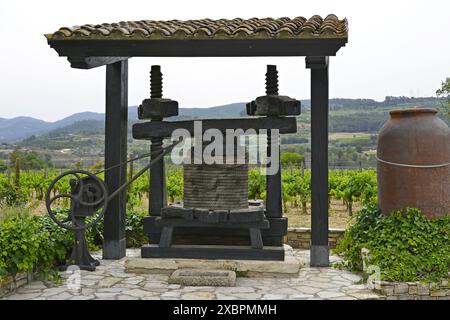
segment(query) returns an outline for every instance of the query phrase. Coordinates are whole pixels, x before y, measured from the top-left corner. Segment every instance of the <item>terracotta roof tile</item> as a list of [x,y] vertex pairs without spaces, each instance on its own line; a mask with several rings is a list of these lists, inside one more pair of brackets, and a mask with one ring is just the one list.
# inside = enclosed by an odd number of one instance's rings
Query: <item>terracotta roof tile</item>
[[96,25],[88,24],[69,28],[65,26],[52,34],[46,35],[49,40],[138,40],[152,40],[217,39],[269,39],[278,38],[282,39],[339,38],[348,38],[348,24],[346,19],[340,20],[334,15],[329,15],[325,18],[316,15],[308,19],[303,17],[289,18],[284,17],[276,19],[270,18],[259,19],[255,18],[245,20],[238,18],[229,20],[225,19],[213,20],[209,19],[191,20],[184,21],[178,20],[162,21],[148,20],[113,23],[105,23]]

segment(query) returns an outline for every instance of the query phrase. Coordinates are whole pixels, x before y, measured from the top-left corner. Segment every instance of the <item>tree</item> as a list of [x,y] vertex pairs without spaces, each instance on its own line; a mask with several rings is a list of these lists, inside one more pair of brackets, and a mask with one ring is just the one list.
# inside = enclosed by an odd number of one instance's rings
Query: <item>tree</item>
[[439,97],[445,97],[447,98],[447,102],[442,104],[442,107],[443,111],[449,115],[450,115],[450,77],[447,77],[445,81],[442,82],[441,87],[441,88],[436,91],[436,95]]
[[6,164],[5,164],[3,160],[0,160],[0,173],[4,173],[7,169],[8,168]]
[[304,162],[305,160],[304,156],[297,153],[287,152],[285,152],[281,154],[281,165],[284,167],[295,167],[299,168]]
[[99,160],[99,161],[93,164],[90,168],[90,170],[94,172],[99,171],[104,169],[104,162],[103,160]]
[[10,165],[11,167],[15,167],[18,160],[20,164],[21,169],[30,170],[36,170],[41,169],[45,167],[45,160],[42,159],[37,153],[33,151],[29,152],[24,152],[17,149],[16,149],[11,152],[9,156],[10,160]]

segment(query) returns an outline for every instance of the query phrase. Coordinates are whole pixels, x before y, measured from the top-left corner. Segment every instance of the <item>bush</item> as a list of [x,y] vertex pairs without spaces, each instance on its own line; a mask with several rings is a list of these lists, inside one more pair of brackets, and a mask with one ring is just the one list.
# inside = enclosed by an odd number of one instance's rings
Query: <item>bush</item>
[[[144,232],[143,227],[143,219],[147,214],[146,212],[142,212],[135,210],[128,209],[126,213],[126,224],[125,229],[127,245],[128,248],[135,247],[140,247],[148,242],[147,236]],[[101,221],[97,224],[86,231],[86,236],[88,244],[89,250],[100,250],[103,242],[103,231],[104,233],[103,221]],[[85,221],[89,223],[89,220]]]
[[143,229],[143,219],[147,214],[143,212],[134,211],[136,212],[129,211],[131,212],[127,212],[126,219],[126,237],[127,247],[140,247],[143,245],[148,243],[148,238]]
[[22,189],[16,186],[10,181],[4,178],[5,177],[0,177],[0,207],[16,206],[17,205],[24,204],[28,200],[27,195]]
[[357,216],[356,223],[349,228],[336,250],[344,259],[350,269],[356,271],[362,271],[363,263],[361,256],[361,248],[367,248],[370,252],[370,264],[378,266],[381,271],[381,280],[390,281],[423,281],[434,282],[447,277],[450,270],[450,214],[437,219],[428,219],[417,209],[408,208],[405,212],[395,212],[388,216],[383,215],[373,203],[360,211]]
[[[10,275],[14,276],[21,272],[35,272],[41,279],[50,280],[58,280],[57,266],[64,265],[70,256],[74,240],[74,232],[61,228],[48,216],[31,216],[25,208],[10,209],[15,213],[8,213],[0,224],[0,278]],[[139,247],[148,242],[147,237],[143,230],[143,219],[145,213],[129,211],[126,217],[126,235],[128,247]],[[103,238],[103,223],[101,222],[95,226],[87,230],[86,235],[90,251],[101,249]]]
[[73,240],[68,232],[55,227],[53,222],[47,217],[43,217],[31,216],[26,213],[22,213],[10,219],[4,220],[0,226],[0,276],[10,275],[14,276],[18,273],[23,272],[36,272],[41,278],[48,279],[54,279],[58,277],[54,267],[64,263],[68,257]]

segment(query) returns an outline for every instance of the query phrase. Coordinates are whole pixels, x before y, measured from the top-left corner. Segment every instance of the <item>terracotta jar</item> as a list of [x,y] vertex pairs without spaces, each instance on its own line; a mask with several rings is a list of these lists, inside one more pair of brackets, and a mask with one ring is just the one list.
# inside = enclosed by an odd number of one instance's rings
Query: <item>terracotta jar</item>
[[388,214],[395,210],[400,210],[410,206],[421,209],[425,215],[431,218],[450,213],[450,130],[446,123],[437,117],[437,110],[433,109],[418,108],[390,111],[390,118],[381,129],[378,139],[377,155],[378,161],[377,170],[379,206],[384,214]]

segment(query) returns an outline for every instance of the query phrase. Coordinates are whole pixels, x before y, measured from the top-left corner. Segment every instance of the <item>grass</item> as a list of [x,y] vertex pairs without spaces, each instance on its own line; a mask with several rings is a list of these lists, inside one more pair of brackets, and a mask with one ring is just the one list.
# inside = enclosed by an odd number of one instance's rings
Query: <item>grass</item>
[[[335,228],[346,229],[353,221],[353,216],[351,217],[349,216],[345,205],[342,204],[342,201],[338,200],[331,200],[331,206],[329,212],[329,228]],[[288,206],[288,211],[283,214],[288,218],[289,227],[300,227],[311,228],[311,205],[312,204],[308,203],[307,208],[307,214],[303,214],[301,208],[296,208],[292,206]],[[360,209],[360,205],[357,203],[353,203],[353,212],[356,212]]]
[[21,215],[28,214],[29,212],[28,208],[19,206],[17,207],[4,207],[0,208],[0,224],[4,221],[11,218]]
[[[345,205],[339,200],[332,200],[329,212],[329,228],[346,228],[353,221],[353,217],[349,216]],[[44,201],[33,200],[24,207],[8,207],[0,209],[0,223],[6,219],[23,213],[28,212],[34,215],[46,215],[47,213]],[[309,228],[311,224],[311,204],[307,203],[307,214],[303,214],[301,207],[295,207],[289,204],[287,212],[284,212],[284,216],[288,217],[289,227],[305,227]],[[141,204],[137,206],[136,210],[147,211],[148,209],[148,198],[144,197],[141,202]],[[356,212],[362,207],[357,203],[353,203],[353,212]]]
[[370,139],[371,133],[363,132],[354,132],[356,133],[348,132],[337,132],[335,133],[330,133],[329,138],[329,140],[352,140],[356,138],[365,138]]

